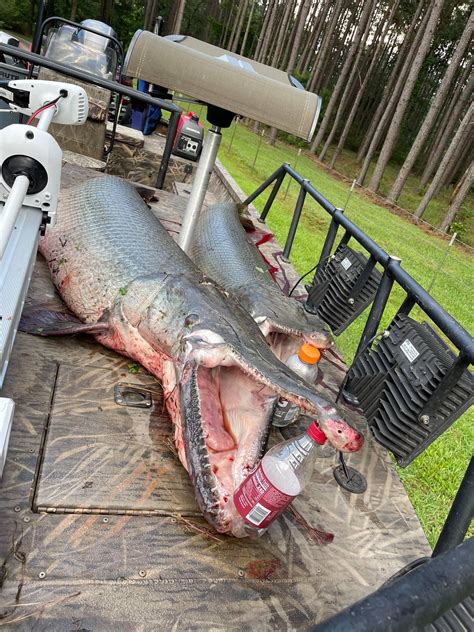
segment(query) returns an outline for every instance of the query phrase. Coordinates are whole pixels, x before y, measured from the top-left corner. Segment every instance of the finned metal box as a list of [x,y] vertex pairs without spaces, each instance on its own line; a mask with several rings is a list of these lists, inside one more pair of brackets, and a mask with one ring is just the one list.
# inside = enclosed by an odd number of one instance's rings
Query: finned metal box
[[405,467],[449,427],[473,402],[473,374],[467,369],[456,375],[456,356],[442,339],[427,322],[419,323],[405,315],[399,313],[388,328],[388,334],[361,354],[349,371],[346,389],[351,395],[356,397],[365,415],[374,438],[394,454],[399,465]]
[[317,275],[308,290],[309,294],[306,305],[307,310],[318,315],[322,320],[328,324],[335,335],[342,333],[364,310],[373,301],[381,279],[381,274],[375,267],[375,261],[366,257],[361,253],[353,250],[345,244],[340,244],[326,265]]

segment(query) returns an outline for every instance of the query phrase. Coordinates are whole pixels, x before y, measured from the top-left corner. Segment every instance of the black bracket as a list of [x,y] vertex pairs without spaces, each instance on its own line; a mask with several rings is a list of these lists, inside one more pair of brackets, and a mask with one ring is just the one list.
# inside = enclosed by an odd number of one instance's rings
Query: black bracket
[[367,488],[367,483],[365,478],[359,471],[345,463],[344,457],[342,452],[339,452],[340,465],[336,467],[333,471],[334,478],[339,485],[351,493],[360,494],[364,493]]

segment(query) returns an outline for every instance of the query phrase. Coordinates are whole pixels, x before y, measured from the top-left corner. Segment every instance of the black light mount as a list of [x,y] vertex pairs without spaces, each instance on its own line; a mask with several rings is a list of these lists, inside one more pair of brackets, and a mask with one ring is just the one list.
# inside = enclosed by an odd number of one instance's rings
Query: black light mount
[[430,324],[418,322],[400,312],[388,327],[387,332],[378,342],[361,353],[349,371],[345,389],[358,400],[374,437],[378,442],[392,452],[401,468],[407,466],[452,424],[473,402],[474,375],[468,369],[469,361],[461,355],[457,357]]
[[318,271],[311,285],[307,288],[309,293],[305,308],[309,312],[316,314],[329,325],[334,335],[338,335],[344,331],[365,309],[373,301],[382,277],[381,273],[375,268],[376,260],[372,257],[368,258],[360,252],[355,251],[347,245],[348,234],[342,240],[333,254]]

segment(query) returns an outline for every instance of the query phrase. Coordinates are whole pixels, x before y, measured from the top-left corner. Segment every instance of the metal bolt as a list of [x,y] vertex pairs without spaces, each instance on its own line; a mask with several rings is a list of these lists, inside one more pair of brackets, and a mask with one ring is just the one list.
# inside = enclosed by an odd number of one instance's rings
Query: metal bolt
[[44,571],[40,571],[38,575],[39,579],[44,579],[46,577],[46,573]]
[[245,574],[243,570],[239,570],[238,572],[238,576],[240,577],[244,577]]
[[23,519],[24,522],[26,523],[30,522],[30,518],[29,516],[25,516]]
[[104,517],[102,520],[103,523],[107,523],[109,522],[109,518],[108,517]]
[[353,305],[355,301],[354,300],[353,298],[349,298],[348,300],[348,304]]
[[51,198],[51,194],[49,193],[45,193],[44,196],[46,200],[50,200]]
[[175,524],[177,521],[177,519],[175,518],[171,518],[171,523]]
[[139,576],[141,577],[145,577],[146,575],[146,571],[144,570],[140,570],[138,573]]
[[19,506],[15,506],[14,509],[15,512],[19,512],[21,511],[21,507]]
[[421,415],[420,420],[423,425],[428,426],[430,422],[430,418],[429,416],[425,414],[426,415]]

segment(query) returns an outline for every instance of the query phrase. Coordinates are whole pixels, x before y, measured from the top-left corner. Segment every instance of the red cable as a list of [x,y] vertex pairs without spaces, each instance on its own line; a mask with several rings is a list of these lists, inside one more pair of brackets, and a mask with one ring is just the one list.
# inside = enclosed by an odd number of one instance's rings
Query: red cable
[[62,96],[63,95],[60,96],[49,103],[46,104],[34,112],[30,117],[27,122],[27,125],[31,125],[35,118],[40,114],[47,109],[48,109],[56,104]]

